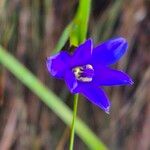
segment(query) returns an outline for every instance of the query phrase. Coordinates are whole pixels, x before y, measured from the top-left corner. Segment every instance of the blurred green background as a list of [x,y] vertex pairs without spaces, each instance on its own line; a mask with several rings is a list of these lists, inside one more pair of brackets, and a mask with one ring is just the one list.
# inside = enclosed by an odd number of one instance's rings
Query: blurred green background
[[[124,36],[128,41],[129,45],[128,52],[115,67],[128,73],[133,79],[135,83],[133,86],[105,88],[111,100],[112,104],[111,112],[109,116],[101,110],[87,101],[84,97],[80,96],[78,108],[78,115],[107,146],[111,150],[150,150],[150,0],[92,0],[91,10],[89,22],[88,36],[94,39],[95,45],[102,41],[115,36]],[[79,2],[78,0],[0,0],[0,44],[22,64],[27,68],[45,85],[50,89],[51,100],[50,106],[59,104],[52,101],[56,98],[51,91],[52,91],[68,106],[72,109],[73,105],[73,99],[63,81],[53,79],[48,73],[45,64],[46,57],[50,56],[54,50],[58,51],[60,47],[57,43],[66,26],[71,22],[76,13]],[[0,58],[3,63],[0,63],[0,150],[67,150],[69,142],[69,127],[63,122],[69,123],[70,115],[65,118],[67,111],[62,109],[55,111],[57,106],[50,109],[40,101],[38,90],[42,93],[43,89],[37,84],[31,80],[29,76],[14,63],[10,57],[2,58],[2,52]],[[89,149],[86,142],[83,142],[76,134],[74,148],[76,150],[85,150]],[[22,77],[14,75],[8,71],[16,70],[22,72]],[[69,49],[69,39],[62,48]],[[29,85],[27,89],[22,82]],[[58,117],[63,118],[61,121]],[[30,90],[35,88],[35,90]]]

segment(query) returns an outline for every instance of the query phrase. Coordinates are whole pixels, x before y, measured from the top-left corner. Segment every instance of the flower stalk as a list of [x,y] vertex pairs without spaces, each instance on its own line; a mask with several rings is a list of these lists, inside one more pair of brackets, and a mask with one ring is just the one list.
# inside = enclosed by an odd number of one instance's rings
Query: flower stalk
[[74,97],[74,102],[73,115],[71,129],[70,142],[69,150],[73,150],[74,138],[75,125],[75,121],[77,113],[78,101],[78,96],[79,98],[78,94],[75,94]]

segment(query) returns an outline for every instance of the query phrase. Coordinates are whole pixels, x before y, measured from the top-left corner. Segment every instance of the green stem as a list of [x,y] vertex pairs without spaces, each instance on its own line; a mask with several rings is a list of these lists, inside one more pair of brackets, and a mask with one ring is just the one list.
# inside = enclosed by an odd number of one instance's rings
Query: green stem
[[71,132],[70,141],[70,145],[69,150],[73,150],[74,138],[75,122],[77,111],[78,101],[78,97],[79,97],[77,93],[75,96],[74,94],[74,102],[73,115],[71,128]]

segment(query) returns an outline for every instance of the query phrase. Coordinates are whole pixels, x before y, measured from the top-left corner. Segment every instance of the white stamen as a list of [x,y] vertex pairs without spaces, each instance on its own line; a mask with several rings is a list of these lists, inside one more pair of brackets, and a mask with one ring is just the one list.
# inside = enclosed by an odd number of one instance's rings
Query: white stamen
[[91,77],[93,76],[89,77],[84,77],[83,78],[82,73],[84,73],[84,69],[89,69],[93,70],[93,69],[92,65],[88,64],[84,66],[79,66],[72,69],[73,72],[77,80],[84,82],[91,82],[93,78]]

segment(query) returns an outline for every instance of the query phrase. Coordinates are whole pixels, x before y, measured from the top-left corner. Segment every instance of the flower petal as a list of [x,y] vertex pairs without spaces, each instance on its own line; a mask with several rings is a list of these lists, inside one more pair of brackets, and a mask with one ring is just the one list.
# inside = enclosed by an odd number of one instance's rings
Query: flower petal
[[92,58],[92,62],[99,63],[97,64],[110,65],[116,63],[123,55],[126,51],[128,45],[126,40],[123,38],[122,37],[118,38],[112,39],[102,43],[98,46],[93,49]]
[[110,104],[110,102],[107,96],[103,90],[101,88],[95,87],[90,84],[79,83],[78,88],[78,93],[80,93],[88,99],[88,100],[102,109],[107,113],[109,114]]
[[88,62],[91,57],[92,54],[93,44],[91,39],[86,40],[83,44],[82,44],[77,47],[74,52],[72,56],[70,65],[73,67],[76,66],[84,65]]
[[69,60],[69,56],[70,57],[68,53],[64,51],[62,51],[50,57],[48,57],[46,63],[48,70],[52,76],[56,77],[57,78],[63,78],[66,67],[67,68]]
[[65,82],[71,93],[75,93],[75,91],[73,91],[77,88],[78,84],[78,83],[74,75],[71,71],[71,70],[68,69],[65,74],[64,81],[65,79]]
[[100,86],[106,86],[121,85],[128,85],[126,84],[132,85],[133,83],[132,79],[125,73],[121,71],[116,70],[103,66],[98,66],[94,65],[97,67],[94,67],[94,72],[95,74],[93,78],[93,81],[92,81],[95,85]]

